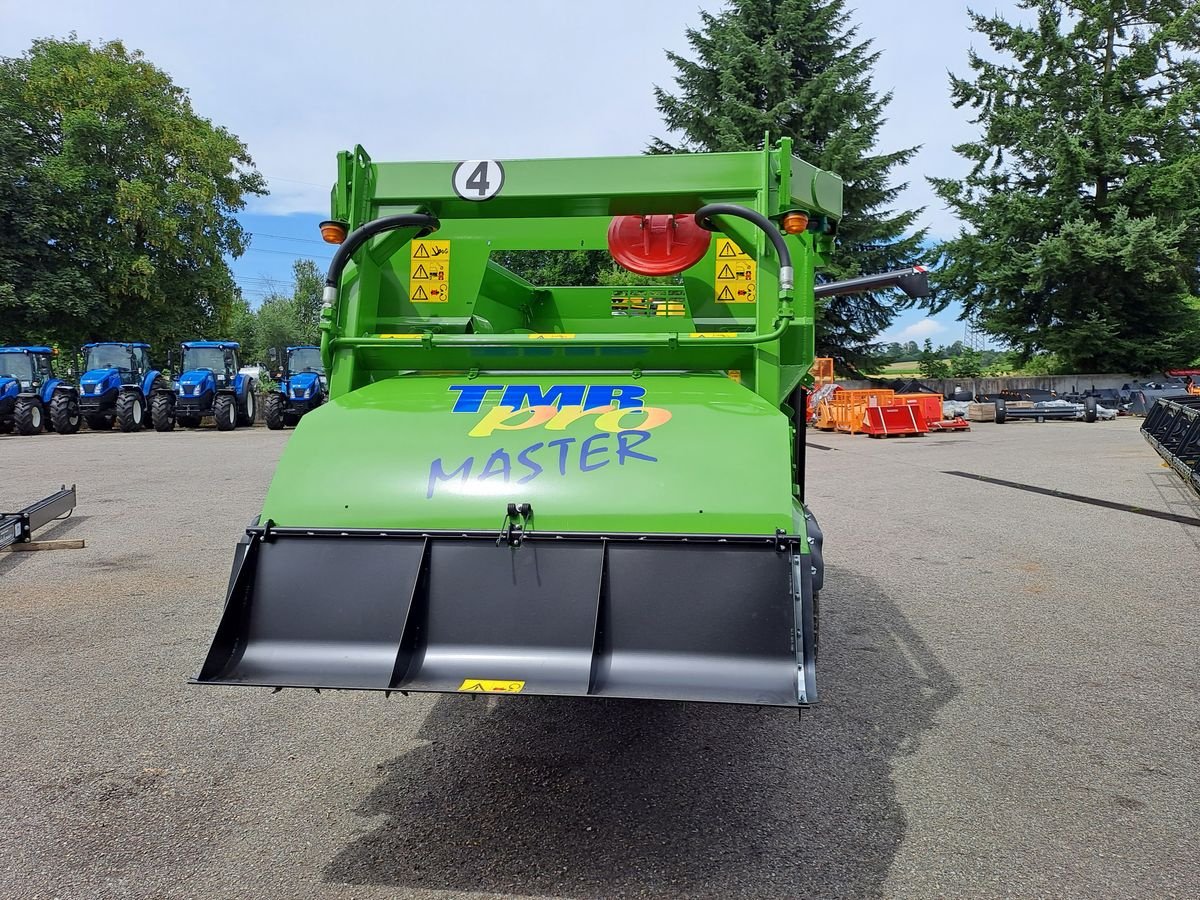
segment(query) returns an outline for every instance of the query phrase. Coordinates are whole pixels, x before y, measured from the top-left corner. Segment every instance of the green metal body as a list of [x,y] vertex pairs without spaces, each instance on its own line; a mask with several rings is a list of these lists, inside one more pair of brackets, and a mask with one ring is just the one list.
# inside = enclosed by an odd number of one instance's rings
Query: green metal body
[[[337,303],[325,311],[321,337],[332,400],[305,418],[288,444],[263,507],[263,520],[299,527],[492,529],[500,526],[506,501],[530,502],[540,531],[735,534],[803,533],[796,488],[794,433],[787,397],[806,378],[813,359],[813,282],[841,209],[841,180],[792,157],[788,141],[758,153],[505,161],[503,190],[484,203],[461,199],[452,188],[453,163],[373,163],[361,148],[340,155],[331,213],[352,229],[386,215],[420,210],[438,216],[442,227],[424,241],[450,242],[445,302],[413,302],[414,228],[383,234],[358,252],[344,274]],[[755,302],[718,303],[719,233],[700,262],[683,272],[679,287],[534,286],[490,260],[493,251],[606,249],[608,223],[619,214],[689,213],[713,201],[741,204],[774,219],[799,209],[811,218],[808,232],[786,236],[797,278],[790,319],[779,317],[779,264],[760,231],[744,221],[722,216],[719,226],[756,264]],[[613,314],[631,296],[640,309],[651,299],[670,315]]]

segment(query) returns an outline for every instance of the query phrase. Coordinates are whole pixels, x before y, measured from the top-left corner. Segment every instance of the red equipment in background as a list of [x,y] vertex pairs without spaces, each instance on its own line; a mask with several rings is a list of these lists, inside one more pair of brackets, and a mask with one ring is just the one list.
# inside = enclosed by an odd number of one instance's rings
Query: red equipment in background
[[929,430],[919,408],[911,404],[900,404],[889,406],[868,406],[865,410],[863,431],[871,437],[882,437],[916,435],[923,435]]

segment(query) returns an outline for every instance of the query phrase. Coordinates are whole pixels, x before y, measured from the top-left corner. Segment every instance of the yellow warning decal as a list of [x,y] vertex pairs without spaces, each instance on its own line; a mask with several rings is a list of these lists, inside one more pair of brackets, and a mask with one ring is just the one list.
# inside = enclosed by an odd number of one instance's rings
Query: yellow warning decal
[[378,337],[385,339],[419,339],[425,336],[421,333],[387,333],[385,334],[379,334]]
[[415,303],[448,303],[449,294],[450,240],[415,240],[411,242],[410,259],[409,300]]
[[508,681],[477,679],[465,679],[457,690],[461,692],[515,693],[520,693],[525,685],[525,681]]
[[756,298],[756,274],[757,264],[751,257],[741,251],[733,240],[726,238],[716,238],[717,250],[715,260],[715,293],[717,303],[754,303]]
[[543,339],[572,339],[576,337],[576,333],[528,333],[528,338],[532,340]]
[[694,332],[689,334],[691,338],[708,339],[732,338],[739,336],[735,332]]

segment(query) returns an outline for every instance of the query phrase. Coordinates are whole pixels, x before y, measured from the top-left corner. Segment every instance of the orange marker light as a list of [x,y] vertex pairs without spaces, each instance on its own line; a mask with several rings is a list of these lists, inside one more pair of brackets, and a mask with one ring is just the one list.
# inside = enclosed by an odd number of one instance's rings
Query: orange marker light
[[333,244],[342,244],[346,238],[348,231],[346,223],[333,220],[327,220],[320,223],[320,230],[322,238],[325,242]]
[[796,234],[803,233],[807,229],[809,221],[808,217],[805,213],[793,211],[786,214],[783,219],[783,230],[789,234]]

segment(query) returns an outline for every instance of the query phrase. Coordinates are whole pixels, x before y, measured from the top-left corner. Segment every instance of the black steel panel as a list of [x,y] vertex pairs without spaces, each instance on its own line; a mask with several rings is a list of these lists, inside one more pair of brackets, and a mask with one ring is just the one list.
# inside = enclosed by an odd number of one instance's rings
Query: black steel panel
[[790,554],[764,549],[716,546],[612,544],[609,549],[607,601],[602,608],[603,641],[593,691],[601,696],[796,705],[797,669],[793,638]]
[[457,691],[465,680],[524,681],[526,693],[583,695],[587,691],[603,545],[527,543],[519,549],[487,543],[435,539],[432,544],[428,586],[419,644],[422,649],[399,687],[412,690]]
[[323,537],[304,540],[253,541],[245,554],[213,646],[198,680],[263,685],[382,689],[390,687],[405,621],[422,560],[424,542],[421,538],[390,542]]

